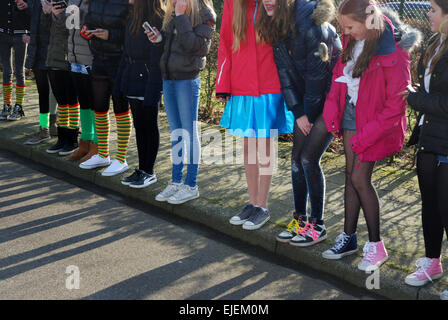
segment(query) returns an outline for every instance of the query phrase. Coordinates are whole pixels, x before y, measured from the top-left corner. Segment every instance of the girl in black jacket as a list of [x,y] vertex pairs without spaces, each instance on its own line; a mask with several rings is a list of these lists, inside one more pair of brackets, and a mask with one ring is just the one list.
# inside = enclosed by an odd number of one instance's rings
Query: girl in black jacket
[[129,0],[94,0],[89,3],[88,13],[85,19],[86,30],[85,35],[91,36],[90,47],[93,57],[92,67],[91,71],[95,124],[98,140],[98,153],[94,155],[88,160],[80,164],[80,168],[87,169],[109,166],[101,175],[106,176],[113,176],[129,170],[126,160],[126,154],[130,138],[132,122],[127,100],[121,97],[112,96],[113,106],[117,124],[117,152],[116,159],[111,162],[109,154],[109,138],[110,130],[109,105],[123,49],[126,21],[129,14]]
[[161,29],[164,13],[164,6],[161,0],[129,0],[133,7],[126,30],[124,51],[116,78],[114,95],[127,99],[131,108],[136,137],[139,161],[139,166],[133,174],[122,180],[122,183],[134,188],[143,188],[157,181],[156,175],[153,170],[159,147],[159,133],[157,120],[158,116],[158,107],[160,100],[162,88],[161,72],[159,67],[161,50],[149,41],[142,26],[146,21],[152,26]]
[[[318,1],[296,0],[263,0],[265,10],[261,12],[257,25],[260,38],[274,46],[274,58],[276,63],[284,97],[288,107],[293,113],[295,117],[291,166],[293,193],[295,211],[291,222],[286,230],[277,236],[278,241],[301,247],[311,246],[327,238],[323,217],[325,193],[325,179],[320,164],[320,159],[332,140],[332,135],[328,132],[322,117],[322,113],[326,95],[329,90],[331,78],[331,70],[339,55],[342,46],[334,28],[330,23],[334,17],[335,9],[331,1],[325,0]],[[307,203],[309,196],[311,207],[311,214],[307,220]]]
[[[426,253],[425,257],[417,261],[417,271],[406,277],[405,282],[413,286],[421,286],[434,279],[441,278],[443,274],[440,257],[444,230],[448,233],[448,203],[446,198],[448,187],[448,96],[447,92],[448,84],[448,2],[443,0],[431,0],[432,8],[428,14],[432,24],[432,31],[438,33],[429,40],[429,45],[418,65],[419,91],[411,90],[403,93],[412,109],[420,112],[419,120],[415,130],[419,130],[418,139],[417,171],[422,200],[422,222]],[[442,296],[448,299],[448,289]]]

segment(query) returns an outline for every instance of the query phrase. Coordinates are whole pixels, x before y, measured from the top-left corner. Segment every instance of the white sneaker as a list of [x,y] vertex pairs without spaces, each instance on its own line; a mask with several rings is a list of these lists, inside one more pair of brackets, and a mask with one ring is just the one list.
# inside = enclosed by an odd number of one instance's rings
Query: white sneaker
[[92,169],[100,167],[102,167],[110,165],[111,161],[110,162],[110,157],[105,158],[101,157],[97,154],[95,154],[88,160],[80,164],[79,167],[83,169]]
[[169,182],[168,186],[160,193],[156,196],[155,200],[158,201],[162,201],[160,202],[166,201],[179,190],[179,188],[182,184],[183,183],[179,183]]
[[113,160],[107,169],[102,172],[102,176],[114,176],[124,172],[128,170],[129,168],[127,162],[122,163],[119,161],[115,159],[116,160]]
[[195,199],[199,197],[199,195],[198,186],[192,187],[184,184],[180,186],[178,191],[170,197],[168,198],[167,202],[171,204],[179,204],[187,202],[187,201]]

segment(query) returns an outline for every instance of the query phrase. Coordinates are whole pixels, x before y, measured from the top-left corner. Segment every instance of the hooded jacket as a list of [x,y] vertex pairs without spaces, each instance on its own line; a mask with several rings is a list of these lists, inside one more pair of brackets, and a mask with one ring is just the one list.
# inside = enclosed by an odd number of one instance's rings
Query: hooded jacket
[[[82,37],[80,33],[80,29],[74,28],[69,29],[68,46],[68,59],[70,63],[75,63],[88,66],[92,64],[93,56],[91,52],[88,40]],[[79,8],[79,24],[80,26],[84,25],[85,16],[87,15],[89,5],[87,0],[69,0],[69,6],[73,5]]]
[[246,19],[247,23],[246,32],[246,41],[241,41],[240,49],[236,51],[232,49],[234,41],[232,24],[233,22],[234,0],[225,0],[221,25],[220,38],[220,42],[218,52],[218,64],[216,86],[216,93],[221,94],[244,95],[257,97],[266,94],[274,94],[281,93],[281,88],[273,53],[272,45],[256,43],[255,23],[259,10],[263,10],[262,1],[248,0],[246,4]]
[[292,111],[296,119],[305,115],[312,124],[322,112],[326,95],[330,89],[332,69],[336,63],[342,49],[342,45],[334,27],[330,23],[334,17],[335,9],[330,0],[313,1],[303,0],[297,0],[295,7],[296,33],[295,37],[290,36],[284,41],[274,46],[274,57],[277,67],[283,93],[288,109]]
[[[402,23],[396,13],[390,10],[383,9],[385,24],[385,29],[381,37],[377,51],[360,79],[359,94],[355,109],[356,115],[356,134],[351,138],[350,142],[352,149],[359,157],[361,161],[377,161],[401,150],[404,140],[406,129],[406,110],[407,104],[403,99],[400,93],[406,90],[406,86],[411,83],[410,66],[410,52],[420,42],[421,36],[420,32]],[[323,116],[329,132],[341,130],[341,124],[345,108],[347,91],[347,84],[334,81],[342,76],[345,65],[340,58],[333,71],[333,77],[332,86],[325,103]],[[348,42],[347,36],[343,41],[345,49]]]
[[42,12],[42,8],[40,0],[34,0],[28,1],[30,16],[31,14],[30,41],[27,51],[27,57],[25,67],[29,69],[34,69],[43,70],[47,69],[46,64],[47,51],[49,42],[50,35],[50,31],[48,26],[43,23],[41,19]]

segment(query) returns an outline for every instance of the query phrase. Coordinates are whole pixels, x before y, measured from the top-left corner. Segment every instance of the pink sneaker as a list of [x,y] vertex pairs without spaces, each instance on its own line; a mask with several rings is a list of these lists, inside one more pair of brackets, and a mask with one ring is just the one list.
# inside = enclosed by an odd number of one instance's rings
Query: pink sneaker
[[364,271],[372,271],[377,269],[388,259],[388,255],[385,247],[384,246],[383,240],[377,242],[367,242],[363,248],[364,256],[363,260],[358,264],[358,269]]
[[443,272],[440,258],[429,258],[425,257],[417,260],[416,267],[417,267],[417,271],[409,275],[405,279],[405,283],[412,286],[422,286],[428,282],[432,282],[432,281],[440,278],[443,276]]

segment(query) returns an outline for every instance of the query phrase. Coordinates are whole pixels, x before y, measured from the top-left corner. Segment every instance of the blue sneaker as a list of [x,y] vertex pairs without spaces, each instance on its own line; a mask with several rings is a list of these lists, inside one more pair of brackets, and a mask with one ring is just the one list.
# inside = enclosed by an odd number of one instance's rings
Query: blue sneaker
[[331,259],[333,260],[340,259],[345,256],[358,252],[357,238],[357,234],[349,235],[343,232],[336,238],[336,244],[331,248],[322,253],[322,256],[327,259]]

